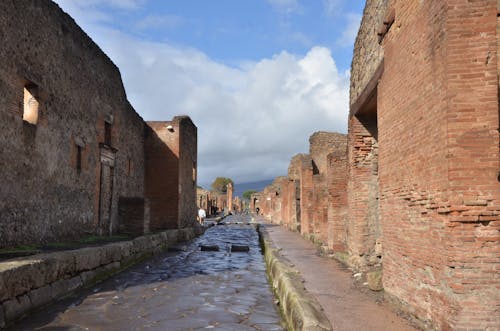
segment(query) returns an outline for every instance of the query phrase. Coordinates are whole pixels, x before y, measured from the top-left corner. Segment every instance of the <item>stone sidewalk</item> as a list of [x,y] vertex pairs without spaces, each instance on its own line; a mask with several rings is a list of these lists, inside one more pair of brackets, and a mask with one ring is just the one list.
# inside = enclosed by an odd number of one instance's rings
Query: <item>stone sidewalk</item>
[[275,225],[265,225],[270,238],[275,246],[281,249],[280,253],[293,263],[305,281],[304,285],[307,291],[317,298],[334,330],[417,330],[410,323],[391,310],[387,303],[377,303],[375,298],[363,292],[355,286],[351,273],[337,261],[330,258],[319,255],[317,246],[305,239],[297,233]]

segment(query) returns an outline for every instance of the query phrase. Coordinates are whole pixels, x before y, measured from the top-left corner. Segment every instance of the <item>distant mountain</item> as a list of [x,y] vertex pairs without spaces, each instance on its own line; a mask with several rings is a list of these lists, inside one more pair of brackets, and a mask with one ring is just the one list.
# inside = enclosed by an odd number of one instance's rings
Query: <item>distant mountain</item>
[[267,186],[272,183],[274,179],[267,179],[269,180],[265,180],[254,182],[240,183],[236,183],[234,186],[234,190],[233,194],[234,196],[238,196],[241,198],[243,193],[248,190],[254,190],[259,192],[261,191]]

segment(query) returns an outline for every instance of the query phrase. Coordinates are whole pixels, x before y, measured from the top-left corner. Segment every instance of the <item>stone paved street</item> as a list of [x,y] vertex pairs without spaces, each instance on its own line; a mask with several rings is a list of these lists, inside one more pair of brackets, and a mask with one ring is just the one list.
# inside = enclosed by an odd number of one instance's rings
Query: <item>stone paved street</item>
[[[16,325],[12,326],[9,330],[200,330],[205,329],[228,330],[281,330],[279,311],[274,304],[274,298],[266,278],[264,261],[260,250],[257,233],[252,225],[240,224],[248,222],[249,216],[230,216],[224,221],[228,224],[212,227],[202,236],[194,241],[132,268],[106,281],[46,309],[35,313]],[[249,245],[249,252],[230,252],[231,244]],[[200,245],[218,245],[220,251],[200,251]]]

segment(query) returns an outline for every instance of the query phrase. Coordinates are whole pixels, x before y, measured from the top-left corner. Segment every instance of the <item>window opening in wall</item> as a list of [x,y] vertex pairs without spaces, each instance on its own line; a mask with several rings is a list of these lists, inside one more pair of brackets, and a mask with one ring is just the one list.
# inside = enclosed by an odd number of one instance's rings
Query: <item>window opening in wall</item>
[[38,121],[39,113],[39,102],[37,94],[38,94],[38,87],[34,84],[29,84],[24,87],[24,97],[23,116],[23,120],[31,124],[36,125]]
[[319,169],[315,162],[313,161],[312,160],[313,175],[316,175],[320,173],[319,170]]
[[81,173],[82,165],[82,147],[77,145],[77,151],[76,168],[78,173]]
[[131,158],[128,158],[127,171],[127,175],[130,175],[131,173],[132,168],[132,164],[130,163],[132,163]]
[[193,163],[192,173],[192,177],[193,183],[196,182],[196,162]]
[[111,131],[112,125],[106,121],[105,122],[105,138],[104,143],[109,146],[111,146]]

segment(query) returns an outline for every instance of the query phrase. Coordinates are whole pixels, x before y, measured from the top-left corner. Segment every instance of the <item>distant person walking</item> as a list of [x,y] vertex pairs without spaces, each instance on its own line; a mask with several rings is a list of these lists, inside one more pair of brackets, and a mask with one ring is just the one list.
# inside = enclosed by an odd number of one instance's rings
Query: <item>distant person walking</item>
[[202,225],[204,224],[204,220],[206,217],[206,213],[204,209],[202,208],[201,207],[198,211],[198,216],[200,224]]

